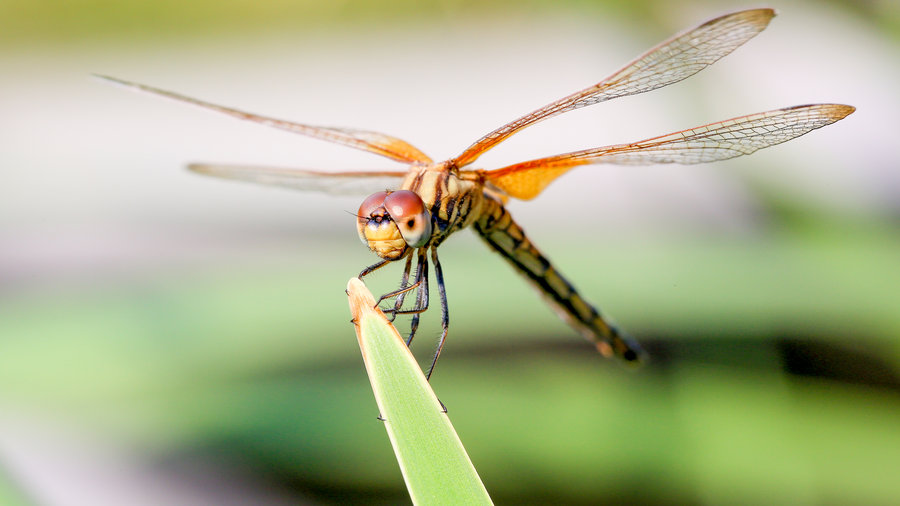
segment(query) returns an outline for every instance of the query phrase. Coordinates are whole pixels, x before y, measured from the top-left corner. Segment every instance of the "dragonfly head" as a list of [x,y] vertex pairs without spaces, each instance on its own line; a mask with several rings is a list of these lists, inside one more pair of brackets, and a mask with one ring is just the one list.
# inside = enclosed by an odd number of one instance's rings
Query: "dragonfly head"
[[422,247],[430,241],[432,230],[431,216],[421,198],[414,192],[407,190],[377,192],[367,197],[359,207],[357,224],[360,240],[379,256],[388,260],[396,260],[405,256],[408,248]]

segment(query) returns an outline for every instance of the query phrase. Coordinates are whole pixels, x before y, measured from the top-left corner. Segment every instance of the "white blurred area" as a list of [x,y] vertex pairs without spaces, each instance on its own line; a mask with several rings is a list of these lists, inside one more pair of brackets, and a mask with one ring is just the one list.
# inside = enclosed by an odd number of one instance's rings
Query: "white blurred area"
[[[235,255],[274,259],[326,241],[334,248],[357,248],[362,266],[370,258],[357,240],[352,218],[359,199],[312,195],[204,178],[183,170],[186,163],[198,161],[356,170],[401,167],[377,156],[263,127],[145,94],[137,94],[89,77],[91,73],[108,74],[261,114],[312,124],[370,129],[404,138],[437,160],[454,156],[483,134],[531,110],[598,81],[666,37],[737,6],[721,3],[671,9],[666,30],[623,25],[620,20],[561,14],[536,17],[520,13],[501,19],[349,27],[288,35],[242,34],[213,40],[198,37],[134,43],[124,40],[6,50],[0,61],[0,297],[15,297],[17,292],[50,289],[61,279],[94,280],[106,276],[137,275],[170,265],[216,263]],[[513,213],[536,240],[597,233],[623,238],[661,234],[743,234],[757,231],[760,206],[745,181],[789,194],[819,211],[875,216],[900,211],[900,176],[897,170],[896,123],[900,107],[897,49],[860,21],[837,8],[818,3],[792,3],[781,8],[767,31],[712,67],[669,88],[576,111],[529,128],[482,157],[476,166],[488,168],[577,149],[637,140],[743,114],[817,101],[856,105],[857,112],[841,122],[753,156],[705,166],[583,167],[558,181],[534,202],[512,204]],[[76,469],[100,469],[82,479],[103,482],[130,457],[85,451],[71,434],[42,454],[43,428],[0,418],[4,465],[27,484],[69,486],[48,500],[54,504],[94,504],[104,488],[73,481],[40,481],[48,473],[64,476]],[[144,480],[116,479],[115,502],[143,496]],[[184,503],[178,496],[162,495],[164,503]],[[195,489],[180,497],[199,504]]]
[[[237,34],[231,38],[166,40],[135,44],[126,41],[28,48],[2,55],[4,71],[0,78],[0,188],[0,279],[88,267],[100,268],[149,256],[155,258],[214,255],[230,248],[263,247],[267,242],[318,237],[339,238],[340,247],[358,247],[348,212],[356,211],[357,201],[205,179],[182,169],[187,162],[206,161],[340,169],[391,168],[399,165],[376,156],[240,121],[153,96],[133,93],[89,77],[94,71],[141,82],[245,110],[313,124],[373,129],[402,137],[439,160],[453,156],[488,131],[528,111],[599,80],[654,44],[730,7],[706,6],[671,11],[666,31],[564,14],[537,19],[520,13],[505,19],[478,19],[469,23],[401,24],[289,35]],[[743,183],[748,180],[796,197],[815,208],[862,215],[896,212],[900,188],[892,126],[900,107],[893,85],[899,79],[893,48],[853,17],[817,4],[793,4],[782,9],[765,32],[712,67],[683,82],[648,94],[625,98],[566,114],[523,131],[479,159],[478,166],[488,168],[575,149],[636,140],[743,114],[814,101],[855,104],[857,112],[844,121],[752,156],[707,166],[583,167],[555,183],[536,201],[511,205],[530,232],[642,234],[740,231],[753,228],[758,205]]]

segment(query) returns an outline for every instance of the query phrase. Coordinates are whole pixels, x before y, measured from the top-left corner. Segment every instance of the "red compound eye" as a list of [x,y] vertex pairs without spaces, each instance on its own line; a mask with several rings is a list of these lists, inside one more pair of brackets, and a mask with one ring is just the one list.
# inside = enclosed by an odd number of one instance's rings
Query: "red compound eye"
[[371,195],[364,200],[360,206],[357,215],[360,220],[367,220],[375,211],[383,206],[386,198],[389,192],[383,191],[382,192],[378,192]]
[[384,207],[398,227],[404,239],[410,247],[424,246],[431,237],[432,227],[430,214],[421,198],[414,192],[407,190],[400,190],[391,193],[383,200]]
[[424,204],[420,197],[414,192],[407,190],[399,190],[388,195],[383,201],[385,208],[394,220],[401,223],[404,219],[424,212]]

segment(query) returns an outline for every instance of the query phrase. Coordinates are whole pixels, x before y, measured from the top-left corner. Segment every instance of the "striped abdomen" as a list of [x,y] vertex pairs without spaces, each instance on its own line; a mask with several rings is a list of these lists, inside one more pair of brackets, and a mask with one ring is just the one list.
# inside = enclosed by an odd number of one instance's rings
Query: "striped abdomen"
[[571,284],[560,274],[531,242],[499,201],[485,197],[482,215],[473,225],[484,240],[496,251],[502,255],[539,290],[561,318],[587,338],[596,344],[597,349],[605,356],[615,355],[629,362],[637,362],[640,358],[641,352],[639,346],[619,331],[616,327],[601,316],[598,310],[580,296]]

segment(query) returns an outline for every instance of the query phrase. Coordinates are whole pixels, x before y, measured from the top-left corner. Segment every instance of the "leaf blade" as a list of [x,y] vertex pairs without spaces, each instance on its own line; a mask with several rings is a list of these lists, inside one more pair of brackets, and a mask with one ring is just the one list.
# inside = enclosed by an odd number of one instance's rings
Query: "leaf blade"
[[348,284],[347,292],[361,351],[372,386],[374,395],[412,500],[414,504],[493,504],[448,417],[410,351],[397,331],[377,307],[374,298],[359,279],[353,277]]

